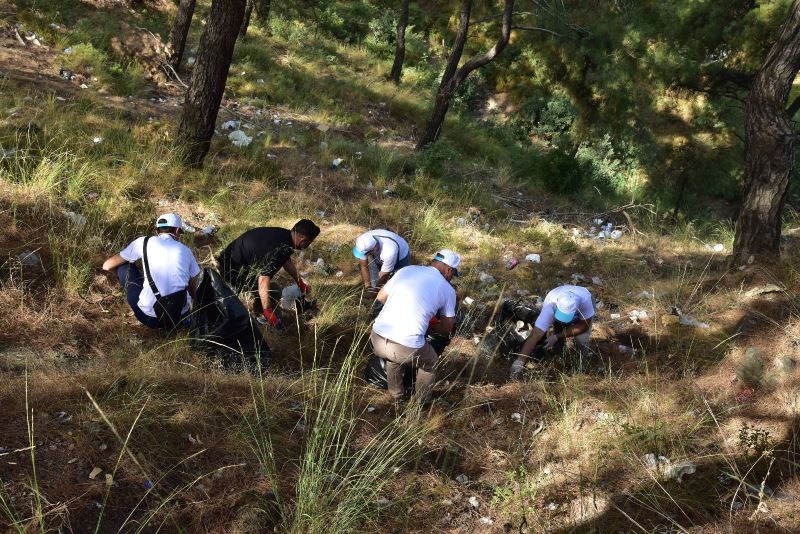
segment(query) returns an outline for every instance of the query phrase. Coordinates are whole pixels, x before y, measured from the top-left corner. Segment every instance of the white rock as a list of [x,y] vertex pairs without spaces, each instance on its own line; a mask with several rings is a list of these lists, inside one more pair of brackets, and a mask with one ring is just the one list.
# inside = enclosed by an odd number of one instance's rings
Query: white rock
[[253,138],[247,135],[244,131],[240,130],[235,130],[228,135],[229,139],[234,146],[241,147],[247,147],[252,142]]
[[467,475],[462,473],[457,476],[455,480],[460,483],[460,484],[465,485],[469,482],[469,477],[468,479]]
[[525,260],[532,263],[540,263],[541,261],[541,256],[538,254],[532,253],[525,256]]

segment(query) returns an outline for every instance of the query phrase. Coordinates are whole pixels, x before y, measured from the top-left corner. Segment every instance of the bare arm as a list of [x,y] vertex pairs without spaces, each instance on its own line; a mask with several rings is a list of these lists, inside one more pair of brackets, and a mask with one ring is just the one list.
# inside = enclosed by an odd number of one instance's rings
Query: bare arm
[[269,295],[270,286],[271,278],[267,276],[260,275],[258,279],[258,291],[261,302],[263,308],[266,309],[270,308]]
[[386,288],[381,288],[377,295],[376,300],[383,304],[385,304],[388,298],[388,292],[384,289]]
[[539,342],[544,336],[545,332],[537,327],[534,327],[531,332],[530,336],[528,338],[523,344],[520,350],[521,354],[526,357],[530,357],[534,349]]
[[588,318],[590,319],[585,319],[578,322],[573,325],[569,325],[556,335],[558,337],[564,339],[582,334],[588,330],[592,323],[592,318]]
[[388,281],[391,275],[391,273],[387,272],[380,272],[378,279],[375,286],[379,288],[385,285]]
[[190,279],[189,283],[187,288],[192,299],[196,299],[196,292],[200,282],[201,274],[198,274]]
[[105,261],[102,266],[102,269],[106,271],[111,271],[115,269],[121,265],[128,262],[119,254],[116,254]]
[[367,259],[359,259],[358,262],[361,276],[363,284],[366,289],[371,289],[371,282]]
[[300,276],[299,275],[296,267],[290,258],[285,261],[283,268],[290,276],[295,282],[299,284],[300,280]]

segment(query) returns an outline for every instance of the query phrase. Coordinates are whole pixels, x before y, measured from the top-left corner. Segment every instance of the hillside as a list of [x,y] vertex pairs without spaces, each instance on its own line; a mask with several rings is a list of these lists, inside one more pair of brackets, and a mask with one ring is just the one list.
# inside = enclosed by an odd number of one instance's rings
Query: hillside
[[[799,221],[793,211],[787,216],[783,256],[768,266],[729,267],[726,256],[734,239],[730,220],[674,218],[645,199],[631,202],[591,186],[571,196],[547,192],[547,146],[519,147],[504,130],[465,112],[450,115],[441,142],[419,154],[413,146],[429,107],[436,71],[410,66],[399,88],[385,78],[391,62],[363,44],[350,44],[290,18],[273,17],[267,28],[255,23],[237,45],[212,147],[202,169],[186,169],[173,146],[190,65],[173,81],[147,58],[168,32],[173,3],[0,1],[0,499],[0,525],[13,532],[800,532],[800,481],[797,470],[800,393]],[[321,226],[320,237],[294,259],[313,288],[320,311],[308,322],[289,313],[286,332],[265,331],[274,359],[262,376],[228,370],[180,336],[168,339],[137,324],[115,280],[99,266],[137,236],[148,234],[158,213],[179,212],[191,229],[184,239],[204,267],[230,241],[252,226],[290,226],[306,216]],[[436,403],[396,411],[388,395],[361,380],[369,355],[370,307],[362,301],[361,280],[350,248],[360,232],[383,226],[408,237],[416,264],[424,264],[442,247],[462,253],[463,275],[455,283],[464,320],[440,361]],[[521,380],[509,380],[510,360],[487,343],[504,299],[536,299],[564,282],[587,286],[598,302],[590,357],[574,352],[530,365]],[[237,147],[229,136],[238,130],[252,141]],[[200,24],[189,37],[190,58],[199,41]],[[599,226],[608,223],[620,234],[603,236]]]

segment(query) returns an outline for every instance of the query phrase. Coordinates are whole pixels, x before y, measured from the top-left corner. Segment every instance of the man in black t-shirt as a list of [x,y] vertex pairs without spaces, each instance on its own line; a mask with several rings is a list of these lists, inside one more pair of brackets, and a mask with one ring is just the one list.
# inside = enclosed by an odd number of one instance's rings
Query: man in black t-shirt
[[253,311],[261,322],[277,328],[282,327],[282,322],[276,311],[282,289],[272,280],[282,267],[296,283],[304,294],[310,290],[310,286],[300,277],[291,257],[293,251],[307,248],[319,234],[320,228],[310,220],[302,219],[296,223],[291,230],[275,227],[260,227],[249,230],[229,244],[218,257],[220,271],[224,279],[238,291],[247,291],[257,293]]

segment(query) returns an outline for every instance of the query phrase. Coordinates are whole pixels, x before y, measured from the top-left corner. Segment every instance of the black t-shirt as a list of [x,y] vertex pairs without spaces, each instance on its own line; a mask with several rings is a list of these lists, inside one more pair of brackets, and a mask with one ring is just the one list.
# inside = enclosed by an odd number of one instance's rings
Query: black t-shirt
[[273,277],[290,257],[294,250],[290,230],[276,227],[259,227],[247,231],[228,245],[221,254],[219,259],[222,269],[238,276],[246,274],[259,275]]

